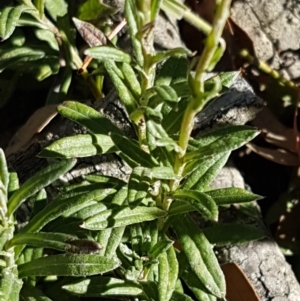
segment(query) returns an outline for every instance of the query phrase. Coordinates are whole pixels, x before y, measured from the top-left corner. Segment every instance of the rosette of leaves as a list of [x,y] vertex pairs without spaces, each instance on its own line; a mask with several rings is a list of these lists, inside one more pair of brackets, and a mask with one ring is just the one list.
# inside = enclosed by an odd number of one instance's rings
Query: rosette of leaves
[[[224,44],[218,44],[220,36],[213,30],[208,38],[206,53],[200,60],[195,72],[191,72],[188,59],[189,51],[183,48],[156,52],[153,45],[153,26],[162,1],[138,0],[126,0],[125,11],[133,48],[132,55],[112,45],[104,45],[90,48],[84,53],[102,64],[115,87],[128,115],[136,135],[136,139],[128,138],[105,116],[92,108],[76,101],[67,101],[57,107],[59,113],[86,128],[89,134],[62,138],[45,148],[39,155],[43,157],[65,159],[56,166],[69,166],[54,175],[52,164],[47,170],[53,180],[73,166],[70,159],[111,153],[115,153],[131,167],[132,171],[127,183],[116,178],[93,174],[86,176],[81,184],[65,186],[60,196],[34,215],[25,227],[18,234],[13,227],[13,214],[22,202],[30,196],[35,195],[35,206],[43,207],[46,197],[42,188],[51,181],[38,185],[42,173],[31,179],[30,185],[26,183],[9,198],[10,177],[4,163],[1,176],[6,209],[3,213],[3,229],[10,229],[2,245],[3,264],[1,285],[13,292],[21,290],[22,296],[59,300],[53,293],[53,287],[63,295],[65,300],[73,300],[77,297],[111,297],[123,300],[204,300],[212,301],[225,298],[226,292],[225,278],[213,250],[214,245],[220,246],[262,238],[263,234],[255,228],[246,225],[218,223],[219,207],[237,203],[246,203],[258,200],[259,196],[239,188],[229,188],[212,190],[209,185],[226,162],[231,152],[249,141],[259,133],[256,129],[246,126],[229,126],[208,132],[196,138],[191,137],[194,119],[204,106],[226,90],[235,77],[234,73],[219,75],[204,81],[203,74],[212,69],[222,54]],[[188,214],[197,211],[212,226],[201,229]],[[224,12],[229,11],[228,1],[219,1],[216,16],[224,19]],[[39,254],[27,258],[25,246],[34,246],[41,250]],[[77,248],[85,250],[88,254],[64,254]],[[55,248],[60,254],[51,255],[45,252],[44,248]],[[30,195],[22,192],[23,186],[30,187]],[[91,248],[92,242],[98,247],[96,255]],[[48,275],[61,276],[50,282]],[[67,241],[71,246],[63,246]],[[190,288],[188,294],[184,287]],[[18,290],[12,289],[14,284]]]

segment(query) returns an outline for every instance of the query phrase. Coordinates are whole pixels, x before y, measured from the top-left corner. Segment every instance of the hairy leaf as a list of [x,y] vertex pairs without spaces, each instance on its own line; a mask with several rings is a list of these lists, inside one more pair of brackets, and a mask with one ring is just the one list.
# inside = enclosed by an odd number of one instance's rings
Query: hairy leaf
[[84,157],[93,156],[98,154],[111,153],[116,151],[114,144],[110,136],[106,135],[98,134],[85,134],[61,138],[45,148],[39,153],[39,157],[61,158],[65,158]]
[[62,288],[77,295],[88,297],[115,296],[136,296],[142,294],[142,290],[139,284],[132,282],[126,281],[119,279],[108,277],[96,276],[96,277],[84,279],[77,280],[76,282],[64,285]]
[[94,241],[86,240],[79,240],[76,236],[59,233],[54,233],[41,232],[37,233],[22,233],[15,235],[9,243],[10,246],[19,245],[27,245],[31,246],[36,247],[48,248],[70,253],[95,253],[100,251],[101,246]]
[[225,292],[226,288],[225,283],[225,279],[214,253],[211,245],[203,233],[187,214],[173,219],[172,226],[181,244],[183,250],[188,260],[190,266],[192,270],[210,293],[221,299],[225,297]]
[[218,220],[218,209],[216,203],[212,197],[206,194],[199,191],[193,190],[177,190],[173,195],[174,198],[177,199],[184,201],[191,205],[200,213],[206,218],[214,220]]
[[240,188],[230,187],[228,188],[223,188],[214,190],[206,191],[205,193],[213,198],[217,205],[227,205],[237,203],[243,203],[250,202],[261,199],[262,197],[246,190]]
[[114,47],[108,46],[99,46],[95,47],[89,48],[85,50],[85,55],[87,55],[91,57],[100,61],[111,60],[115,61],[116,62],[130,63],[131,61],[131,56],[125,52],[121,50]]
[[131,140],[123,136],[117,134],[111,133],[111,137],[116,146],[121,152],[127,156],[138,165],[151,168],[157,166],[158,162],[152,156],[141,149],[135,140]]
[[47,186],[56,180],[62,175],[71,169],[76,164],[76,160],[68,160],[57,162],[59,163],[54,163],[48,166],[37,173],[24,183],[11,197],[8,202],[8,213],[9,215],[13,214],[18,207],[27,199],[34,194],[43,188]]
[[111,257],[109,258],[95,254],[75,254],[77,255],[69,254],[61,254],[57,255],[53,255],[36,259],[24,264],[19,265],[19,275],[21,278],[29,276],[46,276],[50,275],[65,276],[88,276],[100,274],[111,271],[115,269],[121,265],[120,261],[115,257]]
[[125,226],[145,221],[149,221],[154,220],[158,218],[163,217],[167,214],[165,211],[155,207],[146,207],[138,206],[131,210],[130,208],[126,207],[122,209],[110,209],[102,212],[86,220],[81,226],[83,228],[93,230],[102,230],[106,228]]
[[0,19],[0,37],[1,41],[3,41],[7,39],[11,36],[14,31],[18,21],[22,13],[34,12],[35,10],[34,8],[29,6],[23,5],[17,5],[19,6],[11,7],[7,7],[1,12]]

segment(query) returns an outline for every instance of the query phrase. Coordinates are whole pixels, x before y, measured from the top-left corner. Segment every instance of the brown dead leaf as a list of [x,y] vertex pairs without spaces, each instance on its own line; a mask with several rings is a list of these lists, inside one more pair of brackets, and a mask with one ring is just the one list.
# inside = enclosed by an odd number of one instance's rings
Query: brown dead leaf
[[87,44],[91,47],[93,47],[101,45],[106,45],[108,40],[105,34],[95,26],[88,22],[82,21],[74,17],[72,19],[75,26],[81,36]]
[[258,296],[253,287],[249,281],[247,277],[241,269],[236,263],[228,263],[221,265],[222,270],[225,276],[226,282],[226,300],[231,301],[260,301]]
[[50,122],[57,114],[57,105],[48,105],[41,108],[34,112],[32,116],[28,120],[25,125],[22,126],[10,141],[5,151],[6,156],[10,155],[17,152],[28,143],[35,134],[41,132]]
[[286,150],[282,149],[272,149],[258,146],[254,144],[248,142],[247,146],[248,148],[264,158],[273,162],[284,165],[289,166],[298,166],[300,162],[298,156],[295,154]]
[[270,110],[267,106],[256,116],[256,118],[251,122],[253,126],[258,127],[262,131],[264,135],[264,139],[269,143],[285,149],[292,152],[297,153],[296,140],[294,129],[284,126]]

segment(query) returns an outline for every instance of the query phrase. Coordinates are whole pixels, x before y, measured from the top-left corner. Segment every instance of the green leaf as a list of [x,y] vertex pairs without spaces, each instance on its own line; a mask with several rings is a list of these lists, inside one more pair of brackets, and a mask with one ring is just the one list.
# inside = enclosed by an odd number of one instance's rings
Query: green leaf
[[220,78],[222,85],[228,88],[230,88],[232,85],[234,83],[241,73],[240,71],[233,71],[229,72],[225,72],[221,73],[218,75]]
[[181,47],[177,47],[179,48],[175,48],[168,50],[157,52],[152,58],[152,63],[156,64],[163,60],[167,59],[169,57],[179,55],[187,55],[191,56],[192,54],[192,53],[189,49]]
[[244,189],[232,187],[228,188],[225,188],[207,191],[205,193],[213,198],[217,205],[228,205],[236,203],[243,203],[250,202],[258,200],[262,198],[261,196],[254,194]]
[[[124,81],[124,77],[122,73],[114,62],[110,60],[108,60],[104,62],[104,64],[105,68],[111,79],[115,87],[122,102],[126,108],[127,111],[129,115],[137,108],[137,104],[136,100],[128,88]],[[127,0],[126,3],[128,2]]]
[[18,269],[16,265],[14,265],[10,267],[3,268],[1,272],[0,283],[0,300],[3,301],[19,301],[19,294],[23,284],[23,282],[18,276]]
[[84,253],[87,251],[90,253],[100,252],[101,246],[94,241],[86,240],[79,240],[76,236],[59,233],[54,233],[41,232],[37,233],[21,233],[14,236],[9,243],[9,246],[22,245],[27,245],[35,247],[49,248],[64,252],[73,253]]
[[144,294],[147,296],[147,301],[157,301],[158,299],[158,292],[157,283],[153,281],[141,281],[140,284],[142,286]]
[[173,246],[167,250],[166,253],[167,253],[168,269],[169,271],[167,289],[167,300],[170,300],[172,295],[175,290],[178,278],[179,270],[179,264],[176,257],[176,253],[174,248]]
[[148,255],[149,258],[154,259],[158,258],[161,254],[165,252],[173,245],[174,241],[167,239],[163,239],[159,241],[149,250]]
[[181,82],[187,82],[188,66],[189,66],[187,58],[184,56],[171,56],[164,62],[161,68],[162,69],[159,69],[157,77],[155,81],[155,86],[167,85],[175,84]]
[[[191,297],[185,294],[180,292],[174,291],[170,300],[173,301],[194,301]],[[199,300],[203,301],[207,301],[205,300],[203,300],[199,299]]]
[[64,0],[45,0],[45,7],[48,12],[53,20],[56,21],[57,19],[57,17],[61,17],[65,16],[68,12],[68,5],[66,1]]
[[33,198],[33,202],[34,202],[32,211],[31,212],[30,218],[31,218],[44,208],[48,203],[46,190],[45,189],[41,189]]
[[21,300],[26,301],[52,301],[52,299],[48,298],[43,292],[36,287],[29,285],[31,284],[25,283],[24,284],[21,291]]
[[207,291],[202,283],[191,269],[187,269],[182,273],[181,277],[190,290],[191,290],[198,300],[205,301],[217,301],[216,297],[212,295]]
[[0,147],[0,200],[1,208],[4,210],[6,207],[7,196],[9,183],[9,174],[6,160],[5,155],[2,149]]
[[154,220],[158,218],[166,216],[166,211],[160,209],[156,207],[146,207],[138,206],[131,210],[131,209],[127,207],[120,209],[110,209],[97,214],[90,218],[84,221],[84,222],[81,226],[82,228],[92,230],[102,230],[106,228],[115,227],[125,226],[145,221],[149,221]]
[[177,106],[172,108],[165,116],[162,122],[162,125],[166,132],[170,135],[178,134],[180,129],[181,123],[181,121],[183,117],[183,115],[188,103],[188,98],[183,98],[177,105]]
[[222,153],[214,156],[205,160],[202,160],[198,163],[201,163],[194,166],[195,169],[188,177],[182,186],[182,189],[191,189],[199,191],[203,191],[217,175],[221,169],[226,163],[231,152],[225,152],[227,153]]
[[134,0],[128,0],[126,1],[125,2],[125,15],[128,25],[131,39],[135,55],[137,61],[140,66],[143,66],[144,62],[144,59],[142,51],[142,45],[140,41],[138,40],[137,35],[139,33],[138,28],[138,22],[140,21],[140,17],[137,12],[137,9],[136,4]]
[[213,198],[205,193],[194,190],[178,190],[173,194],[173,198],[181,200],[190,204],[191,205],[200,213],[206,218],[211,219],[217,221],[218,219],[218,208]]
[[112,132],[111,137],[116,146],[121,152],[127,156],[138,165],[151,168],[157,166],[158,162],[152,156],[141,149],[135,140],[132,140],[120,135],[113,133]]
[[8,193],[9,199],[13,193],[17,190],[19,189],[19,181],[18,176],[16,172],[13,171],[9,173],[9,180],[8,189]]
[[[46,224],[60,216],[63,215],[67,216],[75,213],[78,211],[83,209],[89,205],[98,204],[96,203],[106,198],[107,196],[116,192],[116,190],[108,188],[109,189],[100,189],[91,191],[87,193],[76,195],[72,197],[63,199],[57,199],[53,201],[46,207],[32,218],[26,226],[22,230],[22,232],[34,232],[38,231],[43,228]],[[100,203],[98,205],[101,211],[106,209],[105,205]]]
[[129,64],[131,61],[131,56],[125,52],[121,50],[111,46],[100,45],[100,46],[90,48],[86,49],[84,53],[89,56],[100,61],[113,60],[111,61],[127,63]]
[[69,170],[73,168],[76,163],[76,160],[64,160],[66,161],[61,161],[50,165],[38,172],[23,184],[11,197],[8,202],[8,216],[12,215],[19,206],[27,199],[31,196],[36,193],[43,188],[47,186],[56,180],[62,175],[69,171]]
[[39,11],[39,15],[41,19],[44,17],[44,10],[45,0],[34,0],[34,4],[38,11]]
[[240,147],[257,136],[260,132],[253,128],[246,126],[229,126],[224,128],[210,132],[196,139],[191,139],[190,144],[198,148],[196,151],[188,152],[184,158],[185,161],[208,158],[213,155],[221,153],[230,151],[236,149]]
[[86,157],[93,156],[98,154],[111,153],[116,151],[114,144],[110,136],[99,134],[83,134],[69,137],[61,138],[45,148],[39,153],[39,157],[62,158]]
[[107,135],[111,132],[113,132],[121,134],[121,131],[108,119],[102,114],[96,110],[86,105],[79,102],[71,101],[65,101],[62,105],[58,106],[58,112],[65,117],[85,127],[93,133],[98,134],[103,134]]
[[155,0],[151,1],[151,15],[150,20],[153,21],[155,20],[159,12],[161,3],[162,3],[162,0]]
[[210,243],[218,246],[233,245],[240,244],[256,240],[262,239],[265,235],[262,231],[257,228],[253,226],[242,224],[234,223],[229,224],[218,224],[211,227],[203,228],[203,232]]
[[224,276],[213,251],[211,245],[203,233],[187,214],[173,219],[172,226],[181,244],[183,251],[187,258],[192,271],[193,271],[209,292],[219,298],[225,298],[226,285]]
[[133,69],[130,65],[131,64],[124,63],[118,64],[118,65],[123,74],[124,78],[125,82],[126,80],[126,85],[137,99],[140,97],[141,93],[141,88],[140,83]]
[[175,200],[171,205],[169,209],[168,214],[170,216],[186,213],[197,210],[195,207],[188,203],[181,201]]
[[82,20],[88,21],[98,19],[99,17],[110,16],[114,14],[119,10],[115,8],[107,5],[108,4],[104,4],[102,0],[88,0],[78,6],[78,18]]
[[46,56],[46,52],[44,50],[31,48],[31,47],[24,46],[22,47],[13,47],[0,50],[0,71],[2,71],[7,68],[14,66],[20,63],[26,62],[30,62],[38,60],[43,58]]
[[64,276],[88,276],[100,274],[108,272],[113,270],[120,266],[120,261],[115,257],[108,258],[95,254],[89,255],[91,254],[59,254],[40,258],[36,259],[24,264],[19,265],[19,277],[38,276],[47,276],[51,275]]
[[14,31],[18,21],[22,13],[34,12],[35,10],[34,8],[24,5],[17,5],[19,6],[11,7],[7,7],[1,12],[0,19],[0,37],[1,41],[3,41],[7,39],[11,36]]
[[96,276],[96,277],[84,279],[80,279],[73,283],[64,285],[62,288],[74,294],[86,297],[117,296],[136,296],[142,294],[142,290],[140,285],[136,283],[114,278],[108,277]]
[[103,249],[101,250],[99,254],[105,256],[110,257],[115,255],[118,247],[122,240],[123,235],[125,230],[125,227],[119,227],[115,228],[111,228],[100,231],[98,238],[99,243]]
[[146,168],[142,167],[135,167],[132,172],[129,179],[128,186],[128,194],[127,198],[128,202],[131,207],[139,205],[146,196],[147,196],[148,190],[151,184],[152,180],[152,178],[150,170]]

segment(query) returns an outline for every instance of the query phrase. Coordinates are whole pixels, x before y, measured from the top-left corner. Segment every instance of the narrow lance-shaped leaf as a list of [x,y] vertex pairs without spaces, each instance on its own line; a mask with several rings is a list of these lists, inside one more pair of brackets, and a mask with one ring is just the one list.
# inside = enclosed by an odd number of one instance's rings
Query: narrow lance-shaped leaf
[[21,47],[14,47],[10,48],[0,51],[0,71],[2,71],[5,69],[18,64],[27,62],[31,62],[42,59],[46,56],[46,52],[42,49],[35,49],[32,47],[25,46]]
[[74,136],[61,138],[45,148],[39,153],[39,157],[58,158],[76,158],[92,156],[99,154],[111,153],[116,151],[114,144],[110,136],[106,135],[98,134],[84,134]]
[[113,132],[121,134],[120,129],[116,127],[113,123],[102,114],[96,110],[91,107],[81,103],[73,101],[65,101],[62,105],[58,106],[58,112],[65,117],[85,127],[93,133],[98,134],[106,134]]
[[130,63],[131,61],[131,56],[125,52],[112,46],[99,46],[95,47],[89,48],[85,50],[85,55],[87,55],[91,57],[100,61],[111,60],[117,62]]
[[199,191],[193,190],[177,190],[173,195],[174,198],[177,199],[184,201],[191,205],[200,213],[206,218],[214,220],[218,220],[218,208],[216,204],[216,203],[212,197],[206,194]]
[[142,51],[142,46],[141,42],[137,39],[138,29],[139,16],[137,13],[137,8],[134,0],[128,0],[126,1],[125,2],[125,16],[127,20],[129,28],[130,35],[135,55],[136,59],[140,66],[143,66],[144,60],[143,54]]
[[12,265],[14,266],[4,268],[2,269],[0,283],[0,299],[4,301],[19,301],[19,294],[22,287],[23,282],[18,276],[18,269],[16,265]]
[[207,191],[205,193],[213,198],[217,205],[228,205],[236,203],[245,203],[255,201],[260,199],[264,197],[254,194],[253,193],[241,188],[229,187],[230,188],[225,188]]
[[76,160],[67,160],[52,164],[43,169],[37,173],[22,185],[11,197],[8,202],[8,213],[9,215],[13,214],[18,207],[28,198],[56,180],[62,175],[69,171],[76,163]]
[[222,153],[214,156],[206,160],[202,160],[196,165],[194,167],[195,170],[190,174],[182,186],[183,189],[191,189],[199,191],[203,191],[217,175],[221,169],[227,161],[230,154],[230,152],[225,152],[227,153]]
[[132,67],[127,63],[120,63],[118,65],[124,76],[125,81],[127,86],[135,97],[138,98],[140,97],[141,93],[141,88],[140,83]]
[[166,212],[156,207],[145,207],[139,206],[131,210],[131,209],[127,207],[123,209],[116,209],[112,210],[112,209],[104,211],[86,220],[81,226],[83,228],[93,230],[102,230],[106,228],[115,227],[126,226],[132,224],[139,223],[145,221],[150,221],[165,216]]
[[[72,197],[64,199],[58,199],[52,202],[46,207],[32,218],[28,224],[22,229],[22,232],[33,232],[38,231],[43,228],[46,224],[55,219],[59,216],[64,215],[73,214],[78,211],[86,207],[87,205],[96,204],[96,202],[103,200],[107,196],[114,193],[117,190],[108,188],[109,189],[101,189],[92,191],[84,194],[76,195]],[[106,209],[105,205],[99,204],[102,210]]]
[[40,232],[38,233],[24,233],[18,234],[13,237],[9,243],[9,246],[20,245],[27,245],[35,247],[49,248],[64,252],[73,253],[94,253],[98,252],[102,248],[99,244],[94,241],[88,240],[87,239],[81,240],[74,236],[61,233],[54,233]]
[[19,6],[11,7],[5,7],[0,16],[0,37],[1,41],[8,39],[12,34],[14,31],[18,21],[22,13],[30,12],[34,12],[36,10],[32,7],[31,7],[24,5],[17,5]]
[[123,136],[116,134],[112,133],[111,136],[112,139],[118,149],[132,160],[136,162],[140,166],[152,168],[153,167],[158,166],[158,162],[152,156],[141,149],[137,143],[136,144],[134,140],[131,140]]
[[170,240],[164,239],[159,241],[149,250],[148,254],[149,258],[154,259],[158,258],[163,252],[166,252],[173,244],[175,242]]
[[168,264],[169,270],[168,280],[167,291],[168,291],[167,300],[170,300],[172,295],[175,290],[179,272],[179,264],[176,257],[176,253],[174,248],[172,245],[172,247],[168,249],[166,253],[167,255]]
[[109,258],[95,254],[90,255],[90,254],[60,254],[39,258],[18,266],[19,272],[19,277],[23,278],[29,276],[46,276],[50,275],[65,276],[89,276],[93,275],[102,274],[113,270],[120,266],[121,262],[119,261],[117,257],[113,257]]
[[236,149],[240,147],[252,139],[259,134],[259,131],[250,127],[244,126],[231,126],[223,129],[214,131],[210,133],[204,135],[196,140],[191,139],[190,143],[198,148],[198,150],[187,153],[184,159],[186,162],[190,160],[202,159],[221,153],[230,151]]
[[124,81],[124,77],[122,73],[114,62],[110,60],[108,60],[104,62],[104,64],[105,68],[111,79],[115,87],[122,102],[126,108],[127,111],[129,115],[137,108],[137,104],[136,100],[128,88]]
[[84,279],[81,279],[69,284],[64,284],[63,289],[68,291],[74,294],[79,295],[84,297],[88,297],[115,296],[137,296],[143,293],[140,285],[136,283],[114,278],[108,277],[96,276],[96,277]]
[[5,189],[6,190],[7,190],[9,182],[9,174],[6,161],[5,155],[2,149],[0,147],[0,181]]
[[166,298],[168,298],[168,294],[169,270],[168,260],[166,252],[162,252],[159,257],[158,274],[159,279],[158,280],[158,293],[159,299],[157,300],[161,301],[170,300]]
[[108,257],[115,256],[117,248],[118,248],[120,243],[121,243],[122,239],[125,229],[125,227],[118,227],[116,228],[111,228],[100,231],[106,233],[106,238],[105,245],[101,245],[103,240],[99,239],[98,240],[99,243],[103,249],[98,253]]
[[173,219],[172,226],[181,244],[183,250],[188,260],[190,266],[192,270],[210,293],[221,299],[225,297],[226,286],[225,283],[225,279],[214,253],[211,245],[203,233],[187,214]]

